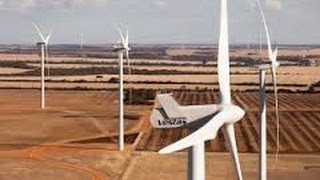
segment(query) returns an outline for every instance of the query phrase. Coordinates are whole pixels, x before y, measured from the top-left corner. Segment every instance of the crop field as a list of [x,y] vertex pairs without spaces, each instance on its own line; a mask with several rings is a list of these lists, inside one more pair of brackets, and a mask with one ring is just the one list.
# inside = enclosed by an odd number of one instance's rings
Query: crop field
[[[279,93],[280,109],[280,151],[283,153],[320,153],[320,98],[318,94],[291,94]],[[253,92],[251,93],[235,93],[233,96],[234,103],[237,104],[246,110],[246,117],[235,126],[239,149],[240,152],[247,153],[254,153],[258,152],[258,133],[259,129],[258,116],[258,93]],[[163,130],[154,129],[150,127],[144,135],[136,150],[147,151],[156,151],[182,138],[191,133],[191,128],[179,128],[170,130],[162,129]],[[219,102],[218,93],[214,92],[195,92],[189,91],[187,92],[182,91],[173,93],[178,102],[185,105],[196,104],[206,104]],[[271,153],[276,151],[276,123],[274,109],[274,101],[273,94],[269,94],[268,99],[268,111],[267,115],[268,121],[268,128],[267,132],[268,138],[268,151]],[[228,148],[224,136],[224,131],[220,131],[216,139],[207,143],[206,146],[207,151],[218,152],[225,152]]]
[[[81,53],[77,46],[56,45],[49,48],[49,63],[45,66],[46,110],[39,109],[40,83],[40,58],[36,46],[22,46],[17,49],[1,44],[0,52],[0,179],[11,180],[21,179],[28,180],[40,179],[53,180],[60,179],[99,180],[110,179],[114,180],[149,179],[186,179],[186,152],[160,156],[156,151],[190,134],[192,130],[188,127],[169,130],[153,129],[150,125],[150,113],[153,107],[155,95],[159,93],[173,92],[175,98],[183,105],[219,103],[216,52],[216,47],[203,47],[193,46],[182,48],[174,46],[148,46],[132,47],[130,54],[132,74],[128,74],[128,64],[124,64],[125,104],[125,151],[121,152],[117,149],[118,133],[118,101],[119,73],[117,56],[112,51],[112,46],[87,45]],[[320,48],[309,48],[282,47],[279,56],[281,67],[277,70],[280,104],[280,138],[281,162],[275,162],[273,155],[276,149],[276,127],[271,79],[268,71],[267,75],[268,105],[268,176],[274,180],[288,179],[299,180],[304,179],[317,180],[319,175],[320,131]],[[231,48],[231,83],[234,102],[246,110],[246,117],[235,125],[244,176],[248,179],[256,179],[257,175],[258,129],[258,70],[253,66],[267,59],[266,49],[259,53],[256,49]],[[234,180],[231,161],[222,129],[215,140],[206,143],[206,160],[207,168],[217,170],[208,172],[207,179]]]
[[[128,75],[127,64],[125,61],[125,88],[148,89],[179,89],[183,88],[190,89],[217,89],[218,85],[216,56],[217,54],[216,49],[212,47],[204,48],[188,47],[184,49],[168,47],[154,48],[138,48],[132,52],[131,63],[132,74]],[[113,90],[117,88],[118,72],[118,61],[115,54],[109,49],[101,49],[101,47],[95,47],[89,48],[93,51],[86,51],[81,55],[77,48],[73,51],[62,49],[51,49],[48,63],[46,63],[46,82],[47,88],[54,90]],[[279,89],[286,91],[299,92],[303,91],[318,90],[312,86],[319,82],[320,72],[320,50],[316,48],[312,49],[291,49],[284,46],[281,52],[279,50],[279,59],[281,66],[277,72]],[[40,69],[40,58],[35,48],[20,54],[7,50],[0,53],[0,89],[37,89],[40,85],[39,81]],[[254,66],[262,62],[266,62],[266,48],[259,52],[254,49],[232,48],[231,57],[231,82],[234,90],[245,91],[252,91],[258,89],[258,69]],[[272,83],[268,75],[268,89]]]

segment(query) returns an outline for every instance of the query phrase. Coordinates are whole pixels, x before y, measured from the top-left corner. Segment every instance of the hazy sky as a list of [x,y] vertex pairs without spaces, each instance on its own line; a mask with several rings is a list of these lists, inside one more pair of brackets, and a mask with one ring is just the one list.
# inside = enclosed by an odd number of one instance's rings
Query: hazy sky
[[[0,44],[21,43],[33,43],[38,39],[32,26],[32,22],[36,22],[46,31],[52,29],[53,33],[52,43],[78,43],[82,32],[85,43],[114,43],[117,39],[117,33],[114,26],[118,23],[128,23],[130,28],[131,37],[131,43],[217,43],[219,26],[220,0],[0,0],[0,20],[1,24],[0,35]],[[301,44],[320,44],[320,0],[261,0],[265,9],[268,23],[270,27],[273,41],[280,43]],[[254,0],[229,0],[230,40],[233,43],[248,43],[246,42],[259,43],[259,30],[261,27],[261,18]]]

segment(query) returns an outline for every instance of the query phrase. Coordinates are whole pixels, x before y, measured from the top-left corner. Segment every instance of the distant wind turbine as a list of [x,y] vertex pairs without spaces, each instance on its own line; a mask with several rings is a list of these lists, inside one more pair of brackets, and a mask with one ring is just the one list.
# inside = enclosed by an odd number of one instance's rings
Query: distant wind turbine
[[217,105],[218,109],[217,113],[212,117],[213,118],[200,128],[186,137],[164,148],[159,151],[160,154],[167,154],[179,151],[188,148],[192,148],[192,154],[193,158],[192,165],[193,169],[189,178],[195,180],[205,180],[205,142],[209,140],[215,139],[220,128],[224,127],[226,130],[226,138],[229,143],[237,179],[241,180],[243,179],[238,154],[236,139],[235,135],[234,124],[244,118],[245,112],[242,108],[232,104],[231,99],[230,76],[229,42],[228,27],[227,0],[221,0],[221,16],[219,48],[218,59],[218,77],[221,100],[220,104]]
[[126,37],[124,37],[122,32],[120,28],[118,26],[117,28],[119,35],[119,39],[118,44],[114,47],[114,51],[118,53],[119,63],[119,135],[118,146],[120,151],[123,151],[124,149],[124,95],[123,76],[123,57],[125,53],[128,63],[129,61],[129,49],[130,51],[129,44],[129,39],[128,28],[126,32]]
[[81,57],[83,60],[84,56],[84,50],[83,52],[84,48],[84,39],[82,31],[79,35],[79,44]]
[[[276,110],[278,110],[278,104],[277,89],[277,85],[276,70],[280,65],[281,64],[277,61],[278,51],[278,47],[275,48],[275,50],[272,49],[271,40],[267,24],[265,16],[261,5],[260,0],[256,0],[258,4],[261,14],[263,21],[264,26],[267,39],[268,47],[268,56],[271,62],[271,67],[272,77],[274,89]],[[276,114],[278,120],[279,118],[278,111],[276,111]]]
[[276,70],[281,64],[277,61],[278,49],[276,46],[275,50],[272,49],[271,40],[266,20],[265,16],[260,0],[256,0],[257,4],[258,4],[262,19],[266,35],[268,47],[268,57],[271,62],[271,66],[266,66],[264,65],[260,66],[260,122],[260,155],[259,162],[260,160],[259,173],[259,180],[266,180],[267,178],[267,135],[266,108],[266,104],[265,73],[266,69],[271,69],[273,85],[274,90],[275,102],[275,110],[277,125],[277,144],[276,161],[278,158],[280,147],[280,130],[279,128],[280,124],[279,109],[278,94],[277,85]]
[[[41,104],[41,108],[44,109],[45,107],[45,62],[49,63],[48,62],[48,47],[49,41],[51,37],[51,32],[45,37],[38,26],[37,26],[34,22],[33,25],[37,32],[39,36],[41,41],[37,43],[38,47],[39,45],[41,49],[41,98],[40,102]],[[48,71],[49,73],[49,68]]]

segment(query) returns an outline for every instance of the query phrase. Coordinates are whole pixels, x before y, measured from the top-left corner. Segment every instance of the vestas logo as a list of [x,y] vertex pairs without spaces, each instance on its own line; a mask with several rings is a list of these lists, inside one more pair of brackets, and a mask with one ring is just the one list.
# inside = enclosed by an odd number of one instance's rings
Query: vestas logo
[[158,120],[158,125],[161,126],[183,126],[187,124],[187,122],[186,118],[171,118],[173,119],[168,119]]

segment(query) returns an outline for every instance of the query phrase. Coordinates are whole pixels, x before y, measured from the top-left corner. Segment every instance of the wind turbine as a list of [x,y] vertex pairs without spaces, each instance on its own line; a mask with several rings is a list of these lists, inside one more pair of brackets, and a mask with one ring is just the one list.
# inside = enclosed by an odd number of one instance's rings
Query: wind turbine
[[235,135],[234,124],[242,119],[246,112],[241,108],[232,104],[231,99],[230,76],[229,44],[228,25],[227,0],[221,0],[221,17],[218,62],[218,77],[221,100],[220,104],[217,105],[218,109],[217,113],[203,126],[186,137],[164,148],[159,151],[160,154],[167,154],[179,151],[187,148],[191,148],[189,156],[190,157],[192,170],[190,168],[188,175],[189,179],[198,180],[205,180],[205,142],[215,138],[220,128],[224,127],[226,130],[226,138],[229,143],[237,179],[242,180],[242,175],[238,153],[236,139]]
[[[45,62],[49,63],[48,62],[48,44],[51,37],[51,33],[50,33],[45,37],[38,26],[34,23],[33,24],[33,25],[37,32],[39,36],[41,41],[37,43],[38,47],[39,45],[41,49],[41,103],[41,108],[44,109],[45,109]],[[48,71],[49,73],[49,68]]]
[[128,58],[130,48],[129,47],[129,37],[128,32],[127,30],[126,38],[124,37],[122,32],[120,28],[118,26],[117,28],[119,35],[119,39],[118,43],[114,48],[114,52],[116,52],[118,53],[119,63],[119,135],[118,146],[120,151],[123,151],[124,149],[124,101],[124,97],[123,78],[123,58],[124,52],[127,58]]
[[83,33],[80,33],[79,36],[79,44],[81,56],[82,60],[84,56],[83,54],[85,54],[83,52],[84,46],[84,42]]
[[265,16],[260,0],[256,0],[260,11],[265,31],[267,40],[268,48],[268,55],[270,62],[271,60],[271,65],[263,65],[259,66],[260,78],[259,76],[260,86],[260,105],[259,110],[260,108],[260,142],[259,175],[259,180],[267,180],[267,130],[266,107],[266,95],[265,78],[266,70],[270,68],[272,75],[273,86],[274,90],[275,102],[275,110],[277,125],[277,145],[276,160],[278,160],[278,157],[280,145],[280,138],[279,140],[280,135],[279,126],[280,126],[279,121],[279,109],[278,94],[277,85],[276,70],[281,64],[277,61],[278,49],[276,46],[275,50],[272,49],[271,40],[266,20]]

